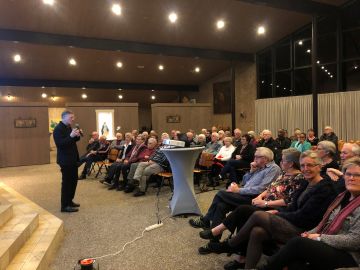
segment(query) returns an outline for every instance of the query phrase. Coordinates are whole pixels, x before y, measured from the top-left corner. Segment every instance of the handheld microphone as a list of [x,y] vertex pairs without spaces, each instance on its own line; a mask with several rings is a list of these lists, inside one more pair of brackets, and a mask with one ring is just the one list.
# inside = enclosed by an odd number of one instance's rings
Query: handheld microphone
[[83,137],[83,133],[80,128],[79,124],[75,124],[76,130],[77,128],[80,132],[81,137]]

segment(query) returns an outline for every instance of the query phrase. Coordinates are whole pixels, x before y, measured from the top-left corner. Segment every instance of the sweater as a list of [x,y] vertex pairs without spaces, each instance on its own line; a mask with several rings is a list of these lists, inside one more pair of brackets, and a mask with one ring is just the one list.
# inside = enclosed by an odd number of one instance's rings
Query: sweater
[[234,153],[235,147],[232,145],[231,145],[228,147],[226,147],[225,145],[221,147],[219,152],[216,154],[215,158],[222,161],[227,161],[231,158],[233,151]]

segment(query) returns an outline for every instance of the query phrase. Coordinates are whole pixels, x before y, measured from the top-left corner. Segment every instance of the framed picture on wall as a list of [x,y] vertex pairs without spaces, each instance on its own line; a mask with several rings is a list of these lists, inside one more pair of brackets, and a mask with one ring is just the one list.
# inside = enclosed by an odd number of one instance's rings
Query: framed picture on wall
[[107,139],[114,139],[114,110],[96,110],[96,122],[97,132],[101,135],[105,135]]
[[225,81],[227,82],[222,82],[214,83],[213,86],[213,108],[214,114],[224,114],[231,113],[231,88],[230,81]]
[[14,124],[15,128],[35,128],[36,126],[36,119],[15,119]]

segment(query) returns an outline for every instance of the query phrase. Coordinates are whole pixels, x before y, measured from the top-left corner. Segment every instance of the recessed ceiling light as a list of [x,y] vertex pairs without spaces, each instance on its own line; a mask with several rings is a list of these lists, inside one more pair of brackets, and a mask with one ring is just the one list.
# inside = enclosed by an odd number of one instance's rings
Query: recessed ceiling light
[[324,66],[322,66],[321,69],[324,69]]
[[120,16],[122,11],[121,6],[118,4],[113,4],[111,9],[114,14],[118,16]]
[[117,69],[118,68],[122,68],[123,65],[122,62],[118,61],[116,64]]
[[328,75],[331,75],[330,71],[329,73],[328,71]]
[[318,59],[317,64],[320,64],[320,61]]
[[42,95],[42,98],[46,98],[47,96],[47,94],[46,93],[42,93],[41,97]]
[[264,26],[259,26],[257,30],[257,32],[260,36],[261,35],[265,34],[266,30]]
[[120,91],[124,90],[122,88],[118,88],[119,92]]
[[47,5],[51,5],[51,7],[54,3],[54,0],[43,0],[43,3]]
[[13,57],[14,62],[18,62],[17,63],[21,61],[21,57],[20,54],[15,54]]
[[311,53],[311,50],[309,49],[305,52],[310,53]]
[[154,92],[156,90],[152,89],[151,91]]
[[327,72],[327,69],[325,69],[325,72]]
[[303,41],[301,39],[299,42],[298,40],[298,45],[301,45],[299,46],[303,45]]
[[333,75],[330,75],[330,78],[333,78]]
[[355,70],[359,68],[358,67],[356,64],[354,67]]
[[144,69],[146,67],[143,65],[138,65],[137,68],[140,69]]
[[40,87],[43,89],[46,87],[44,86]]
[[123,99],[123,96],[122,95],[118,95],[119,100],[120,99]]
[[87,89],[85,88],[87,87],[82,87],[83,90]]
[[195,67],[195,72],[198,73],[200,72],[200,67]]
[[68,65],[74,66],[78,65],[77,64],[76,60],[74,58],[70,58],[68,62],[70,64]]
[[168,17],[168,19],[169,19],[171,23],[175,23],[177,21],[178,17],[176,13],[175,12],[171,12]]
[[163,65],[159,65],[158,68],[159,70],[163,70],[164,68],[164,66]]
[[217,28],[220,29],[224,28],[225,24],[224,20],[218,20],[216,24]]
[[87,96],[84,92],[84,95],[83,93],[81,97],[84,99],[88,98],[87,97]]
[[153,100],[157,99],[156,98],[155,95],[152,95],[151,98]]

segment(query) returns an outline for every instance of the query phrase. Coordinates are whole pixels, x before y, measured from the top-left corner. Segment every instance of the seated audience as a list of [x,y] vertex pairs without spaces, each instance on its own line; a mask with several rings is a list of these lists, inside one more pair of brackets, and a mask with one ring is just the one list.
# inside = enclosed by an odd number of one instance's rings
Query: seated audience
[[206,135],[204,134],[199,134],[197,138],[197,141],[194,146],[200,147],[205,146],[206,146]]
[[276,146],[276,151],[275,162],[278,164],[280,164],[282,153],[283,150],[289,148],[291,144],[291,142],[289,138],[285,137],[285,130],[283,129],[279,129],[278,132],[278,136],[275,140]]
[[291,143],[292,142],[297,141],[299,136],[302,132],[299,128],[295,128],[294,131],[293,135],[290,136]]
[[256,133],[253,131],[248,131],[248,133],[247,133],[251,138],[250,145],[251,143],[254,147],[255,149],[257,146],[258,141]]
[[259,269],[266,270],[289,269],[287,270],[300,269],[321,269],[328,270],[344,268],[358,268],[360,265],[360,202],[360,159],[356,157],[348,161],[343,169],[345,180],[346,190],[337,197],[329,207],[320,223],[312,230],[302,233],[300,237],[296,237],[292,239],[274,255],[268,259],[267,264]]
[[207,144],[204,150],[204,152],[209,153],[215,155],[216,155],[222,146],[218,141],[219,137],[219,134],[215,132],[214,131],[211,135],[211,141],[208,143]]
[[215,196],[209,209],[205,216],[197,217],[189,220],[190,225],[196,228],[206,228],[215,227],[221,223],[225,217],[227,213],[233,210],[238,206],[244,204],[251,204],[252,200],[265,190],[267,186],[281,174],[281,170],[278,165],[277,166],[273,160],[273,153],[270,149],[263,147],[259,147],[255,153],[254,160],[251,164],[250,172],[243,177],[242,186],[240,187],[235,183],[229,186],[228,190],[220,190]]
[[339,166],[337,161],[335,157],[336,155],[336,148],[334,144],[330,141],[321,141],[320,143],[319,141],[317,148],[317,152],[319,157],[322,161],[322,165],[320,175],[321,173],[322,178],[324,178],[328,177],[327,174],[327,169],[330,168],[339,169]]
[[211,133],[217,132],[216,133],[218,132],[218,128],[216,126],[212,126],[211,129]]
[[235,128],[237,129],[234,129],[233,133],[234,133],[233,141],[233,145],[236,147],[241,146],[241,139],[242,135],[241,137],[242,132],[241,131],[239,128]]
[[90,140],[89,139],[88,144],[86,148],[86,152],[81,158],[80,156],[80,161],[78,165],[79,166],[84,163],[87,156],[91,151],[95,151],[99,149],[100,145],[99,140],[99,133],[95,131],[93,131]]
[[238,229],[237,234],[230,239],[220,243],[214,242],[210,242],[204,247],[198,250],[205,253],[213,252],[218,253],[238,252],[242,255],[246,256],[245,263],[245,269],[252,269],[256,267],[263,251],[263,245],[270,241],[274,241],[278,244],[284,244],[292,238],[299,235],[303,232],[312,228],[318,224],[322,218],[327,208],[335,197],[336,193],[330,180],[322,179],[320,175],[320,171],[321,161],[314,151],[309,150],[301,154],[300,159],[300,164],[301,170],[307,183],[298,188],[293,198],[293,202],[284,209],[261,211],[251,206],[240,206],[226,218],[226,220],[217,228],[213,231],[222,231],[227,228],[233,230],[236,226]]
[[319,137],[318,139],[315,135],[315,133],[314,129],[310,128],[309,130],[308,128],[307,135],[307,139],[306,139],[311,145],[312,146],[317,146],[317,145],[319,141]]
[[247,134],[245,134],[241,136],[241,145],[237,146],[232,155],[230,160],[228,160],[224,167],[222,169],[220,173],[219,178],[222,179],[226,178],[226,174],[228,173],[230,182],[234,182],[238,183],[237,175],[236,170],[242,168],[250,168],[250,164],[253,160],[254,158],[254,154],[255,150],[252,144],[250,144],[251,137]]
[[304,152],[311,149],[311,145],[310,143],[306,141],[306,134],[304,133],[300,133],[299,135],[298,133],[298,138],[297,140],[292,142],[291,145],[292,148],[296,148],[298,151],[303,152]]
[[262,139],[257,143],[257,147],[266,147],[270,149],[274,154],[275,156],[276,154],[276,143],[272,136],[272,132],[269,130],[263,130],[262,133]]
[[196,142],[195,144],[194,137],[194,133],[190,131],[189,130],[186,134],[186,142],[189,147],[195,146]]
[[319,141],[329,141],[333,142],[336,148],[336,153],[338,153],[338,139],[337,135],[333,132],[333,130],[331,126],[325,126],[324,131],[324,132],[320,137]]
[[220,130],[218,131],[219,139],[218,137],[218,141],[222,146],[224,144],[223,141],[225,137],[225,133],[224,130]]
[[110,144],[110,149],[114,149],[114,148],[118,150],[121,150],[123,148],[125,141],[124,142],[122,133],[116,133],[115,137],[117,138],[111,142],[113,143]]
[[93,162],[101,161],[106,160],[109,149],[109,144],[104,135],[103,135],[99,137],[99,148],[96,150],[90,150],[90,152],[79,162],[85,163],[85,165],[82,172],[80,178],[79,176],[79,180],[86,179],[86,175],[90,173],[91,166]]

